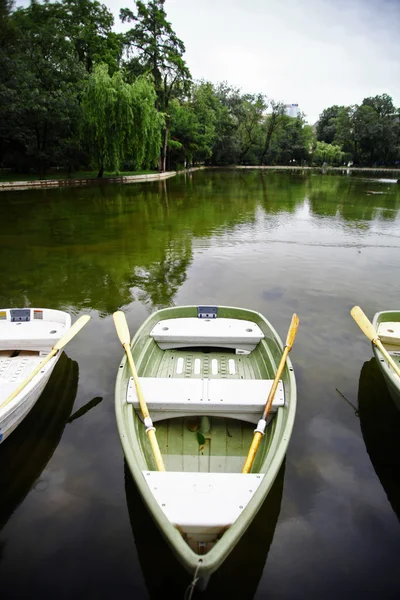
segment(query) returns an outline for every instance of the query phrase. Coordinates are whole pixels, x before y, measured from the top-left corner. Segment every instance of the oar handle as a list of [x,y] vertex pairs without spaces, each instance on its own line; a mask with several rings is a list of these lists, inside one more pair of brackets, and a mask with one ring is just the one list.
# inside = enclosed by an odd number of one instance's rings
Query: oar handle
[[299,319],[297,314],[293,314],[290,326],[288,332],[286,342],[280,362],[272,385],[268,397],[263,413],[262,417],[259,421],[256,429],[253,438],[245,463],[242,470],[242,473],[249,473],[252,467],[260,443],[265,430],[266,424],[280,378],[286,363],[287,356],[291,349],[296,336],[299,324]]
[[377,346],[388,362],[392,367],[396,374],[400,377],[400,369],[398,365],[397,365],[384,347],[380,339],[378,338],[372,342]]
[[252,467],[255,457],[263,435],[260,431],[255,431],[251,445],[244,465],[241,473],[249,473]]
[[123,346],[127,355],[128,362],[130,367],[132,376],[136,389],[142,414],[144,419],[150,418],[149,412],[142,391],[138,377],[135,365],[133,359],[131,349],[129,344],[124,344]]
[[286,362],[287,356],[291,348],[292,347],[285,346],[274,380],[269,393],[266,404],[264,409],[262,418],[266,421],[268,417],[277,388]]

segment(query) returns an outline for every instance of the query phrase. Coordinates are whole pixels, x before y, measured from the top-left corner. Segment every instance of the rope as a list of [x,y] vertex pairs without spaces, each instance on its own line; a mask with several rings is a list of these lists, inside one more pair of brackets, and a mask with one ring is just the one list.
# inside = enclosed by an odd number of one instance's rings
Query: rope
[[339,389],[335,388],[336,390],[345,401],[353,408],[355,412],[355,416],[359,417],[359,412],[358,408],[354,406],[354,404],[347,399],[340,391]]
[[194,576],[192,581],[186,590],[184,597],[184,600],[191,600],[194,590],[195,586],[199,579],[197,576],[199,569],[201,565],[202,561],[200,558],[199,561],[195,571]]

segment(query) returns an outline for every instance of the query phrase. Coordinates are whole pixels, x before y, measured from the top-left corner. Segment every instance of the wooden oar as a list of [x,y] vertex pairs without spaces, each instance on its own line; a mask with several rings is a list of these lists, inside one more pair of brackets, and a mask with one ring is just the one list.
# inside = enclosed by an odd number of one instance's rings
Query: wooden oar
[[44,359],[29,375],[7,398],[0,406],[2,408],[12,401],[40,371],[52,357],[56,355],[83,327],[90,319],[90,315],[83,315],[74,323],[62,337],[58,340],[49,353]]
[[359,306],[354,306],[350,312],[352,316],[363,332],[370,340],[373,344],[377,346],[388,362],[399,377],[400,377],[400,370],[392,358],[386,350],[383,345],[376,330],[365,314]]
[[242,473],[249,473],[252,467],[260,442],[265,431],[266,424],[279,381],[286,362],[286,358],[292,347],[297,331],[299,323],[299,319],[297,315],[293,314],[287,337],[286,342],[280,362],[267,400],[262,416],[257,425],[257,429],[255,430],[253,439],[246,461],[242,470]]
[[142,392],[132,354],[130,346],[130,335],[128,326],[126,321],[125,314],[121,311],[116,311],[113,315],[114,322],[119,339],[125,350],[135,385],[140,406],[146,428],[146,432],[148,436],[158,471],[165,471],[165,468],[157,440],[154,427]]

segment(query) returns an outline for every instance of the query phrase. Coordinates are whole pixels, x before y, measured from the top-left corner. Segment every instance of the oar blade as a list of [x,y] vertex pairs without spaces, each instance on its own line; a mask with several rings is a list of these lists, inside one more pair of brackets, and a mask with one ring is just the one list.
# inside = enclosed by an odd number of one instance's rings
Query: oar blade
[[290,350],[294,342],[297,332],[299,324],[299,319],[298,315],[294,313],[292,317],[291,323],[289,328],[287,337],[286,341],[286,345],[289,349]]
[[130,334],[128,326],[125,315],[122,311],[117,311],[113,313],[113,318],[118,337],[120,341],[123,346],[130,345]]
[[134,362],[130,345],[130,334],[125,315],[122,311],[117,311],[113,313],[113,318],[118,337],[125,351],[131,371],[132,376],[135,386],[141,410],[146,428],[146,432],[150,443],[157,468],[160,471],[165,471],[165,468],[153,425],[147,406],[146,402],[141,389]]
[[68,330],[56,343],[53,347],[56,350],[60,350],[80,331],[86,324],[90,319],[90,315],[82,315]]
[[378,338],[377,332],[370,321],[362,310],[359,306],[354,306],[350,312],[351,315],[365,335],[373,342]]

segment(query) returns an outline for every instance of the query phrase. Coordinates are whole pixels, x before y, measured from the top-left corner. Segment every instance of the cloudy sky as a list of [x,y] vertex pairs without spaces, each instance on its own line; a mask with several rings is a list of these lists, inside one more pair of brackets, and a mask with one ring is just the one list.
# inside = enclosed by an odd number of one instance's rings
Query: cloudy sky
[[[400,0],[166,0],[165,6],[168,18],[178,36],[184,41],[186,48],[185,58],[194,78],[210,80],[215,83],[225,80],[249,93],[263,92],[270,98],[288,103],[298,103],[310,123],[314,123],[323,109],[333,104],[352,104],[361,102],[364,97],[386,92],[392,96],[396,105],[400,106]],[[123,30],[118,17],[120,7],[134,7],[133,0],[105,0],[115,16],[115,30]]]
[[[247,93],[263,92],[269,98],[289,103],[298,103],[310,123],[314,123],[323,109],[334,104],[358,104],[365,97],[386,92],[392,96],[396,106],[400,106],[400,0],[165,0],[166,15],[178,36],[184,41],[186,48],[185,57],[194,79],[204,79],[215,83],[225,81]],[[102,0],[115,16],[115,30],[121,31],[130,28],[119,21],[120,7],[135,8],[134,0]],[[17,0],[17,5],[27,5],[29,0]]]

